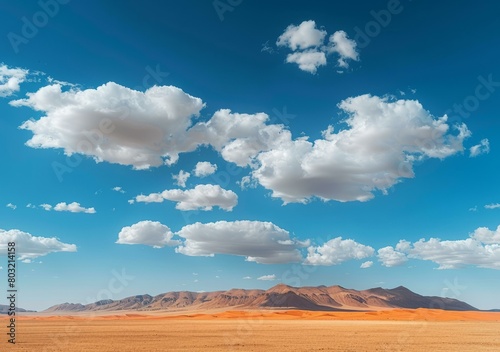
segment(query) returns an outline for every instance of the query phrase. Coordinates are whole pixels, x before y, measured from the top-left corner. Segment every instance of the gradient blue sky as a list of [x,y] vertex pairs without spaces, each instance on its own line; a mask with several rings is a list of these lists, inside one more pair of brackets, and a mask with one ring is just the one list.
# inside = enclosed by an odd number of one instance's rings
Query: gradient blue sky
[[[483,309],[500,308],[498,293],[500,289],[500,215],[499,156],[500,124],[498,119],[500,83],[484,86],[484,81],[500,82],[500,6],[488,1],[402,1],[355,1],[338,3],[319,1],[256,2],[244,1],[218,14],[212,1],[181,1],[103,2],[91,0],[62,3],[34,35],[24,36],[23,23],[43,20],[42,7],[35,1],[20,1],[0,4],[0,66],[5,67],[0,82],[0,135],[3,170],[0,185],[0,246],[12,236],[56,237],[60,243],[76,245],[77,251],[41,251],[18,265],[19,307],[40,310],[61,302],[87,303],[100,298],[117,299],[141,293],[155,294],[176,290],[207,291],[234,288],[267,288],[280,282],[292,285],[339,285],[357,289],[404,286],[421,294],[454,297]],[[212,120],[215,112],[225,108],[255,121],[261,112],[269,116],[257,129],[273,125],[292,134],[289,144],[304,136],[327,143],[340,131],[349,129],[347,112],[338,104],[350,98],[363,138],[345,132],[342,142],[352,144],[343,157],[356,165],[356,171],[345,170],[336,155],[321,152],[310,176],[287,176],[288,169],[272,151],[289,149],[273,139],[254,154],[251,164],[237,166],[220,149],[232,141],[229,136],[217,150],[216,142],[180,154],[178,162],[135,170],[132,163],[95,162],[88,154],[69,165],[64,146],[70,147],[72,136],[82,131],[74,123],[101,113],[116,117],[130,87],[139,96],[154,85],[176,87],[205,103],[198,117],[189,117],[191,125]],[[121,229],[143,221],[161,222],[171,230],[174,241],[187,241],[181,229],[196,223],[206,224],[192,238],[202,238],[208,224],[226,220],[233,227],[225,234],[209,233],[210,249],[198,241],[187,255],[175,252],[180,244],[155,248],[146,244],[116,244]],[[137,202],[136,196],[176,189],[184,191],[206,184],[216,185],[238,201],[231,210],[178,210],[174,201],[158,203]],[[95,92],[101,85],[114,81],[118,90],[102,92],[102,100],[64,110],[65,100],[57,93],[22,103],[12,103],[57,82],[68,93]],[[63,147],[26,146],[35,131],[18,128],[26,121],[57,116],[69,123],[52,134]],[[300,254],[301,260],[273,260],[269,265],[244,259],[266,240],[251,237],[249,226],[276,246]],[[315,31],[326,31],[324,46],[314,45],[305,31],[306,48],[293,51],[291,40],[280,46],[278,37],[306,21],[314,21]],[[328,37],[338,31],[357,41],[356,56],[347,59],[343,68],[337,61],[342,55],[328,44]],[[326,53],[327,64],[308,71],[286,61],[292,54]],[[449,126],[449,131],[416,142],[392,122],[403,128]],[[17,89],[1,88],[8,78],[7,68],[29,70]],[[44,210],[41,204],[55,205],[62,202],[95,209],[95,213]],[[202,179],[192,172],[198,162],[217,164],[217,172]],[[393,172],[401,169],[400,158],[412,157],[413,177],[394,176]],[[388,7],[396,9],[384,27],[376,23],[374,12],[387,14]],[[124,271],[132,278],[109,291],[116,272]],[[275,192],[277,188],[289,195],[304,191],[307,201],[297,196],[286,204]],[[183,188],[171,177],[182,170],[192,173]],[[277,227],[289,232],[289,244],[276,242]],[[254,174],[253,187],[240,188],[242,178]],[[261,132],[242,129],[242,140],[254,138]],[[68,166],[71,171],[57,177],[54,164]],[[460,140],[456,126],[467,124],[468,136]],[[141,118],[132,111],[133,129],[141,130]],[[274,223],[270,234],[262,233],[261,222]],[[376,188],[376,178],[393,180],[385,187]],[[344,190],[355,186],[354,196],[342,196]],[[373,33],[367,44],[358,32]],[[147,78],[151,70],[161,72],[156,80]],[[11,32],[24,39],[13,46]],[[368,192],[374,197],[366,201],[355,200]],[[390,264],[386,252],[401,260]],[[231,155],[246,152],[248,148],[235,148]],[[455,107],[464,104],[469,107],[461,114]],[[138,239],[154,235],[137,231]],[[34,109],[34,104],[45,104],[46,109]],[[321,133],[333,125],[333,134]],[[257,280],[272,274],[275,280]],[[183,104],[169,99],[165,105]],[[400,239],[408,241],[395,250]],[[237,239],[249,233],[247,242]],[[205,250],[216,255],[199,255]],[[21,240],[17,251],[23,255]]]

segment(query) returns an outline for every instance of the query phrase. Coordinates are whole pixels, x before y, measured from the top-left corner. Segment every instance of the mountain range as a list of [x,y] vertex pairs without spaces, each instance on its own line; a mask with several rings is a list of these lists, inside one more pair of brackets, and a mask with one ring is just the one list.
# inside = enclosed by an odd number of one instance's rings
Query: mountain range
[[188,291],[170,292],[153,296],[147,294],[133,296],[118,300],[103,300],[84,305],[80,304],[66,303],[53,306],[44,311],[48,313],[134,310],[139,311],[171,311],[194,310],[227,309],[243,309],[247,310],[264,309],[293,309],[319,311],[355,311],[403,308],[411,309],[424,308],[463,311],[477,311],[478,309],[466,303],[456,299],[433,296],[423,296],[413,292],[402,286],[391,289],[386,289],[379,287],[360,291],[339,286],[294,287],[279,284],[267,290],[253,289],[233,289],[225,291],[203,292],[192,292]]
[[[8,314],[10,305],[6,305],[0,304],[0,314]],[[23,308],[16,307],[16,312],[23,312],[21,313],[28,312],[35,312],[35,311],[23,309]]]

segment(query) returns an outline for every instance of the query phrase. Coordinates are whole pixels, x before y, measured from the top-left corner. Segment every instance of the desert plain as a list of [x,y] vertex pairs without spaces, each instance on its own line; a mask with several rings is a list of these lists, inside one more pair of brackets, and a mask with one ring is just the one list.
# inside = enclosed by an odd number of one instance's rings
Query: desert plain
[[[25,315],[17,318],[17,336],[15,345],[7,343],[5,336],[2,351],[50,352],[61,351],[81,352],[86,351],[106,352],[123,351],[143,352],[168,351],[208,351],[349,351],[353,352],[374,351],[500,351],[500,313],[486,312],[463,312],[420,309],[395,309],[369,312],[327,312],[292,310],[237,311],[164,313],[110,312],[98,315],[90,313],[69,315]],[[2,317],[2,324],[8,321]]]

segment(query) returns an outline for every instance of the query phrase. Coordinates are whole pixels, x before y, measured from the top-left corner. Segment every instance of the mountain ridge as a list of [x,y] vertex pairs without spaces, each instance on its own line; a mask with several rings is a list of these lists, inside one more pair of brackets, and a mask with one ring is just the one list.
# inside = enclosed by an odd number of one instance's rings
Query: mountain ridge
[[128,310],[145,311],[154,311],[228,309],[290,309],[320,311],[358,311],[405,308],[410,309],[425,308],[464,311],[478,311],[478,309],[462,301],[456,299],[433,296],[422,296],[402,286],[391,289],[386,289],[379,287],[363,290],[348,289],[338,285],[330,286],[315,286],[295,287],[282,284],[278,284],[266,290],[258,289],[239,289],[235,288],[224,291],[201,292],[183,291],[172,291],[152,296],[148,294],[131,296],[118,300],[103,300],[84,305],[80,304],[66,303],[55,305],[43,311],[47,313],[67,312],[112,311]]

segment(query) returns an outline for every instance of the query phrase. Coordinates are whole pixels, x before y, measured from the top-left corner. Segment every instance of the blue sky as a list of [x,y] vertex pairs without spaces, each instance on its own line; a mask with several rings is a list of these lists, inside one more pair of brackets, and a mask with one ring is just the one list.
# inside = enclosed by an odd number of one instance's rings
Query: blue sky
[[[405,286],[421,294],[454,297],[484,309],[499,308],[500,218],[498,94],[500,86],[498,5],[487,2],[371,1],[329,4],[319,1],[256,4],[249,1],[184,1],[107,4],[96,1],[26,1],[1,5],[0,110],[3,175],[0,189],[0,247],[15,239],[19,256],[18,272],[19,306],[39,310],[64,301],[86,303],[100,299],[117,299],[141,293],[155,294],[176,290],[204,291],[234,288],[267,288],[280,282],[294,286],[339,284],[353,289]],[[173,176],[191,174],[184,180]]]

